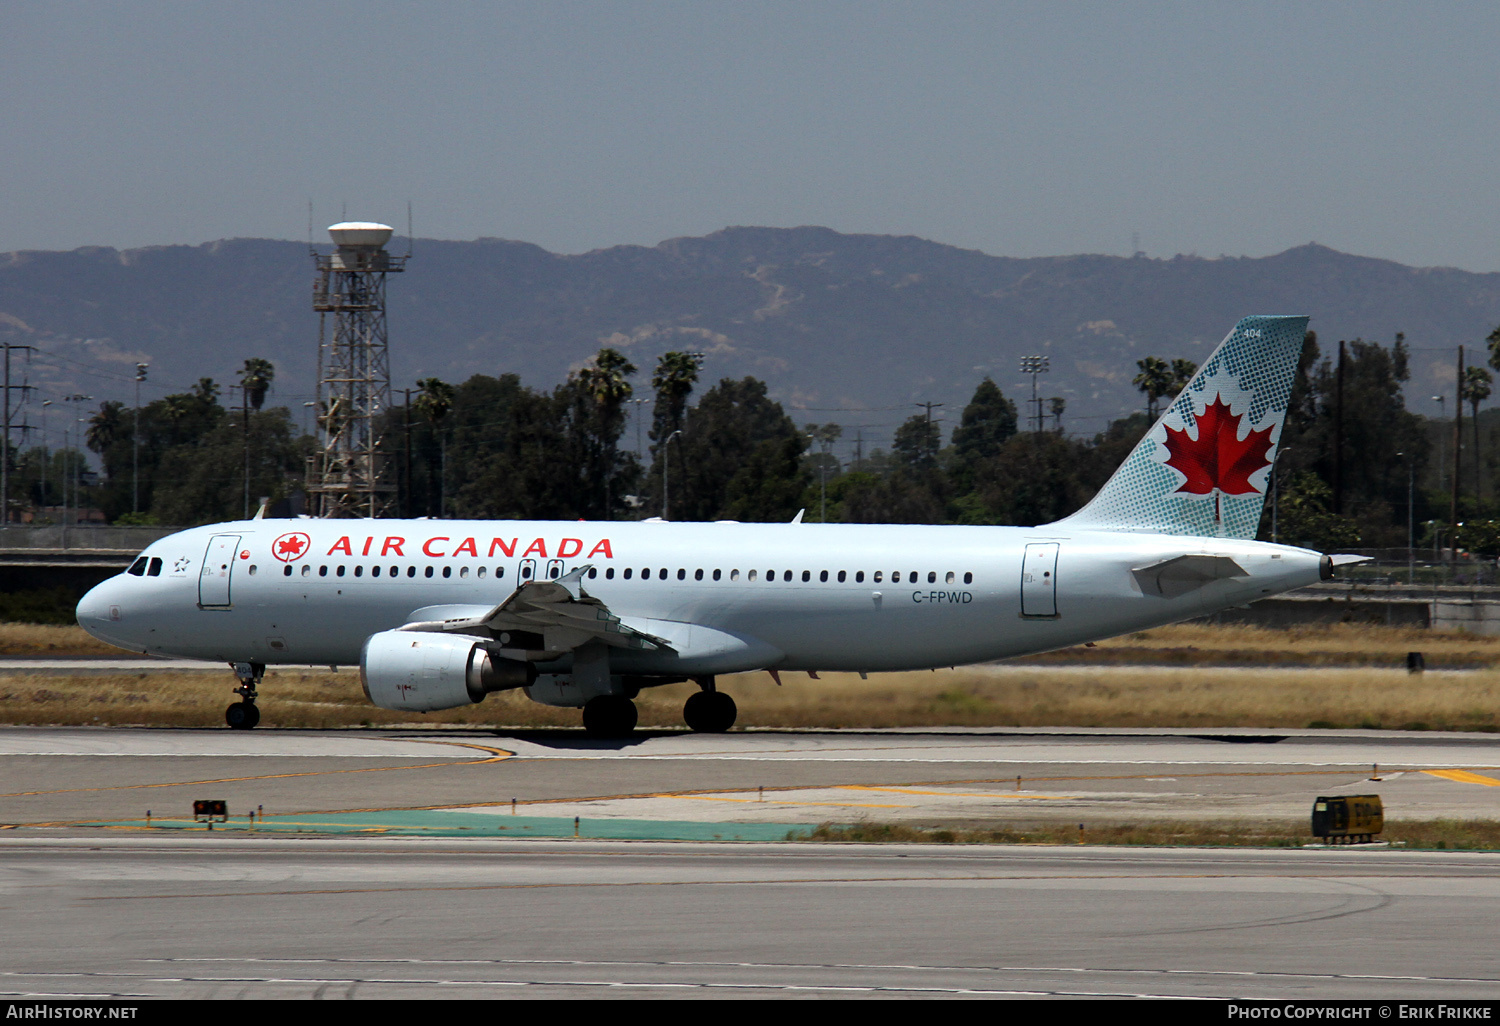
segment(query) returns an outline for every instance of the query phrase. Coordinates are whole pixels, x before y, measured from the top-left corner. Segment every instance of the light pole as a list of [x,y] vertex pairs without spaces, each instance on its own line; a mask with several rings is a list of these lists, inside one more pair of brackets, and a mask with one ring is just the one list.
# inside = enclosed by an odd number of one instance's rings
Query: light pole
[[1413,517],[1414,503],[1414,462],[1409,453],[1398,452],[1394,454],[1399,458],[1405,458],[1408,463],[1408,581],[1409,587],[1414,581],[1414,521]]
[[681,429],[673,431],[662,444],[663,463],[663,497],[662,520],[670,520],[669,509],[669,461],[668,457],[670,444],[673,440],[682,435]]
[[149,365],[145,363],[136,363],[134,423],[132,440],[133,444],[132,493],[132,512],[139,514],[138,476],[139,436],[140,390],[141,383],[146,380]]
[[[71,485],[75,513],[78,505],[78,492],[77,471],[69,447],[65,441],[64,464],[67,475],[64,480],[64,536],[63,547],[66,548],[66,533],[68,526],[68,493]],[[85,419],[75,414],[69,417],[70,426],[77,425],[74,435],[81,445],[82,429]],[[64,401],[76,404],[92,401],[92,396],[75,393],[64,397]],[[75,406],[75,410],[82,408]]]
[[1041,402],[1037,390],[1037,374],[1050,372],[1049,357],[1036,355],[1021,357],[1020,366],[1022,374],[1031,374],[1032,384],[1032,396],[1031,403],[1035,409],[1035,432],[1040,435],[1043,425],[1043,416]]

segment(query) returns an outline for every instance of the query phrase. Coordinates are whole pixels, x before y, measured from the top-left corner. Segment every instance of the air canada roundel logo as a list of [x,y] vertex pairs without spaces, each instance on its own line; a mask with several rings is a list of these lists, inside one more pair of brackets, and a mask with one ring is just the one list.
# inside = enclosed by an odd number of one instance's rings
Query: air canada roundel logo
[[300,532],[295,532],[282,535],[273,542],[272,553],[277,560],[284,562],[293,562],[307,553],[311,543],[308,535]]

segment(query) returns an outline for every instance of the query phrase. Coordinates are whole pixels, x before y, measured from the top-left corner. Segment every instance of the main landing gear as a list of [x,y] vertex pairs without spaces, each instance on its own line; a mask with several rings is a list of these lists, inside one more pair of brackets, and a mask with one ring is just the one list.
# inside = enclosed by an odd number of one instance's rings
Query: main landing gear
[[259,710],[255,703],[258,686],[264,675],[266,665],[258,663],[237,663],[231,664],[241,685],[233,691],[241,696],[242,700],[227,707],[225,715],[226,723],[230,728],[246,730],[254,728],[260,720]]
[[584,705],[582,715],[583,725],[588,736],[596,738],[622,738],[630,736],[634,730],[638,720],[637,710],[633,701],[621,695],[607,695],[593,698]]
[[695,732],[712,733],[725,733],[734,725],[737,715],[737,707],[731,696],[716,690],[714,677],[710,676],[695,679],[701,690],[689,697],[684,706],[683,715],[687,726]]

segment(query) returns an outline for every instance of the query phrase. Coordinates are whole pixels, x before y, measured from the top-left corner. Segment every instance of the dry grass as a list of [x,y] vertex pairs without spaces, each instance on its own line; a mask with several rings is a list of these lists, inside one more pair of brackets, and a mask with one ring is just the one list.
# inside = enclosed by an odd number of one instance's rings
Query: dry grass
[[[811,835],[794,839],[859,843],[1068,844],[1168,846],[1196,846],[1298,847],[1320,842],[1309,833],[1305,822],[1265,822],[1249,823],[1204,823],[1184,822],[1090,826],[1081,832],[1070,824],[1056,824],[974,829],[911,826],[885,823],[821,824]],[[1439,819],[1390,822],[1378,839],[1411,848],[1445,850],[1500,850],[1500,821]]]
[[1076,663],[1118,664],[1146,662],[1177,665],[1205,665],[1404,666],[1408,651],[1423,651],[1428,667],[1472,667],[1500,663],[1500,637],[1486,637],[1458,631],[1440,631],[1355,624],[1315,625],[1302,628],[1279,629],[1232,625],[1181,624],[1104,640],[1093,647],[1076,647],[1015,661],[1036,664]]
[[122,650],[94,639],[77,625],[54,625],[23,623],[0,623],[0,655],[13,657],[122,656]]
[[[1500,671],[1434,672],[1413,676],[1394,670],[1268,669],[1010,666],[880,675],[825,674],[819,682],[788,672],[780,688],[764,673],[721,678],[719,685],[737,699],[740,726],[830,728],[937,726],[1224,727],[1285,728],[1350,727],[1500,731]],[[234,678],[227,668],[221,672],[173,672],[70,675],[16,674],[0,676],[0,722],[15,724],[134,724],[160,726],[218,726],[233,696]],[[355,671],[272,670],[261,687],[262,724],[269,727],[327,728],[364,726],[462,724],[507,727],[578,726],[578,711],[536,705],[517,690],[490,696],[483,704],[420,716],[380,709],[365,701]],[[681,706],[694,687],[684,684],[643,691],[638,700],[641,727],[681,727]]]

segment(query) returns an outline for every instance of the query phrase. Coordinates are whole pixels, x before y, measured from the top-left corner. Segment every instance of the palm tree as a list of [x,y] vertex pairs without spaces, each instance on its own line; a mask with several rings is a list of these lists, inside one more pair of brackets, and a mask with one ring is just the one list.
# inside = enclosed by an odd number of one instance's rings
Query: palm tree
[[1147,410],[1149,419],[1154,422],[1157,417],[1159,400],[1171,392],[1174,377],[1172,368],[1160,357],[1148,356],[1136,363],[1140,371],[1131,383],[1146,395],[1148,402]]
[[1492,394],[1493,376],[1488,370],[1477,365],[1465,368],[1460,400],[1471,405],[1476,467],[1476,512],[1480,500],[1482,463],[1480,445],[1480,435],[1477,417],[1478,406]]
[[[663,450],[667,440],[684,427],[687,404],[698,378],[700,355],[679,352],[667,352],[661,356],[652,379],[652,386],[656,393],[650,437],[654,443],[652,452],[664,461],[670,458],[670,446]],[[678,447],[680,461],[684,459],[680,440]],[[685,465],[680,479],[686,482]]]
[[91,418],[86,436],[87,447],[100,455],[120,437],[123,425],[123,404],[116,401],[106,401],[101,404],[98,412]]
[[578,373],[578,379],[593,405],[592,445],[595,468],[604,488],[604,515],[607,520],[612,516],[611,484],[616,471],[618,437],[623,428],[623,407],[633,394],[633,388],[626,379],[638,369],[623,354],[614,349],[606,347],[601,349],[594,359],[592,367],[585,367]]
[[1175,397],[1186,387],[1198,370],[1198,365],[1192,361],[1182,358],[1175,358],[1171,364],[1171,370],[1172,378],[1168,394]]
[[434,377],[417,381],[420,392],[412,404],[416,412],[427,420],[438,437],[440,446],[439,516],[444,515],[446,504],[446,436],[440,429],[440,425],[450,411],[456,392],[455,386]]
[[269,361],[261,358],[251,358],[244,361],[244,365],[240,375],[240,381],[252,409],[257,412],[261,410],[268,391],[274,381],[275,371],[273,364]]

